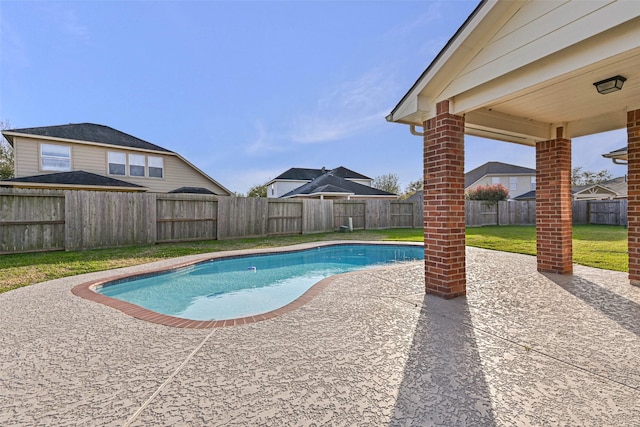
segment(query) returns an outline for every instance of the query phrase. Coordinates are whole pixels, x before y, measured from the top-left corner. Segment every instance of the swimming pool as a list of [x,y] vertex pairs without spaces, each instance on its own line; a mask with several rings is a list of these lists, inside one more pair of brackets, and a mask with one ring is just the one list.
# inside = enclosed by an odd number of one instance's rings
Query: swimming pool
[[341,244],[283,253],[235,257],[212,260],[169,271],[140,277],[136,276],[104,283],[93,289],[102,295],[131,303],[155,312],[184,319],[208,321],[241,318],[274,311],[296,300],[315,284],[328,276],[396,262],[424,259],[423,247],[414,245],[364,244]]

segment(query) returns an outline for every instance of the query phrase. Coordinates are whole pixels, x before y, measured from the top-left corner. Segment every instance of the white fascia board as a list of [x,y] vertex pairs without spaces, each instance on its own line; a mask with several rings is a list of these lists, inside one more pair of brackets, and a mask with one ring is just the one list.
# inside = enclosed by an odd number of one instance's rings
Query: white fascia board
[[392,112],[386,117],[387,121],[408,124],[421,125],[427,119],[433,116],[435,112],[435,105],[439,100],[432,95],[442,91],[438,87],[446,86],[452,77],[450,71],[452,57],[461,55],[462,50],[468,53],[469,49],[462,49],[463,45],[480,49],[482,44],[468,41],[478,26],[492,10],[518,6],[522,1],[504,2],[496,0],[487,0],[474,13],[473,17],[459,29],[459,34],[454,35],[455,38],[450,41],[427,68],[417,81]]
[[197,172],[220,188],[228,193],[228,195],[234,194],[231,191],[222,185],[207,174],[191,163],[186,159],[177,153],[173,153],[173,154],[184,162]]

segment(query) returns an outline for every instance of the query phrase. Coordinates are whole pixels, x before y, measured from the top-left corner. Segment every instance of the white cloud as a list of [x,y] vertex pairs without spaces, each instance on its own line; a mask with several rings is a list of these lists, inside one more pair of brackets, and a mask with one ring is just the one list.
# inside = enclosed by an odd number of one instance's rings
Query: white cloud
[[255,124],[257,135],[245,148],[245,153],[249,155],[258,155],[276,152],[282,152],[286,151],[283,138],[279,138],[274,134],[269,132],[262,121],[257,121]]
[[43,5],[44,15],[46,17],[47,21],[54,25],[58,30],[67,35],[80,40],[85,41],[89,38],[90,32],[88,27],[82,23],[76,11],[64,3],[47,3]]
[[393,80],[382,69],[371,71],[352,81],[346,83],[330,91],[324,96],[318,100],[316,108],[312,111],[300,115],[294,118],[294,124],[290,134],[290,139],[297,143],[317,143],[335,141],[361,133],[371,131],[372,127],[384,125],[384,118],[389,109],[381,109],[394,92]]

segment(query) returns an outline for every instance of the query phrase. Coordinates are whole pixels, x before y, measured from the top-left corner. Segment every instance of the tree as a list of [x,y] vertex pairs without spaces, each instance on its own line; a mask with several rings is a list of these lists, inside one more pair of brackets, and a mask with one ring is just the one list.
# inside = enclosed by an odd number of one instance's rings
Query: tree
[[592,185],[607,181],[611,179],[611,173],[607,170],[602,170],[598,172],[588,171],[583,171],[581,167],[574,167],[572,170],[572,185],[575,186]]
[[402,199],[406,199],[410,197],[418,191],[422,191],[423,189],[423,179],[419,179],[415,181],[412,181],[406,186],[404,194],[402,195]]
[[263,197],[263,198],[267,197],[267,187],[266,183],[261,185],[255,185],[250,188],[247,194],[247,197]]
[[[14,160],[13,149],[3,136],[0,140],[0,179],[9,179],[14,177]],[[10,129],[10,124],[7,122],[0,121],[0,130]]]
[[505,187],[500,184],[496,184],[489,186],[479,186],[474,188],[470,190],[465,194],[465,198],[469,200],[480,200],[492,202],[496,202],[506,200],[508,197],[509,192]]
[[387,174],[375,177],[372,183],[372,187],[381,190],[386,191],[390,193],[396,194],[400,193],[399,179],[396,174]]

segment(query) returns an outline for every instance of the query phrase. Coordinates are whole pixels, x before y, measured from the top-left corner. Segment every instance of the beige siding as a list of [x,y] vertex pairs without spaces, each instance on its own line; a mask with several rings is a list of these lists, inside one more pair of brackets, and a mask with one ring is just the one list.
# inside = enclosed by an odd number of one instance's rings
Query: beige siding
[[37,175],[42,173],[39,168],[39,145],[31,140],[22,138],[14,137],[14,144],[15,168],[16,177],[21,177],[26,176]]
[[[118,147],[108,147],[40,140],[28,138],[15,137],[14,142],[16,173],[16,178],[54,172],[52,171],[42,171],[39,166],[40,162],[40,143],[46,143],[71,146],[71,170],[80,170],[110,177],[146,187],[151,192],[165,193],[181,187],[202,187],[210,190],[217,194],[227,195],[226,191],[208,179],[178,156],[159,153],[145,152],[128,150]],[[164,178],[147,178],[116,175],[107,175],[108,167],[107,155],[108,151],[138,154],[149,156],[162,157],[164,161]]]
[[526,2],[485,45],[481,51],[467,64],[447,90],[459,93],[475,86],[479,82],[486,82],[537,60],[543,58],[631,19],[639,6],[636,1],[573,1],[538,1]]

